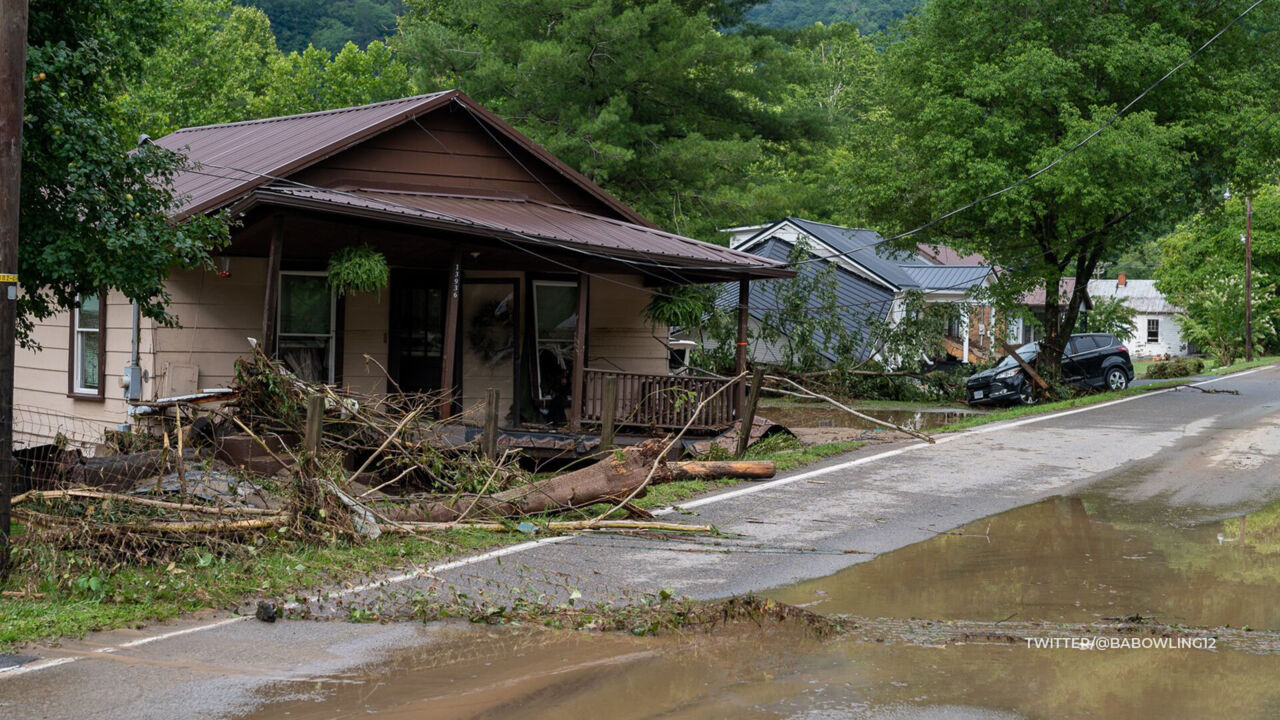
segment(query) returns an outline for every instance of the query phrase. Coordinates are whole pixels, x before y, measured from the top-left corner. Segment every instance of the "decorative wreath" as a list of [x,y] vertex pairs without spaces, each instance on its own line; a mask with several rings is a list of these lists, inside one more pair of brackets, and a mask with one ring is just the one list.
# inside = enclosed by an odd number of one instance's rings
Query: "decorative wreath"
[[485,362],[492,362],[502,359],[511,354],[514,346],[514,329],[510,303],[506,299],[499,301],[490,301],[480,306],[469,321],[468,338],[473,349]]

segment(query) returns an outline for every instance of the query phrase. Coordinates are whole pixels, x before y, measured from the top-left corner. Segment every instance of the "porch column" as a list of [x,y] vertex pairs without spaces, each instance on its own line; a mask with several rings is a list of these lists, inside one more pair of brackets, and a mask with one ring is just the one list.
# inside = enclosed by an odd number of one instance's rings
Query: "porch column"
[[588,303],[590,291],[590,276],[580,272],[578,280],[578,297],[574,341],[574,362],[571,379],[571,402],[569,416],[570,428],[576,431],[580,428],[582,411],[585,400],[585,370],[588,323]]
[[461,263],[462,259],[462,248],[457,248],[453,251],[450,263],[448,279],[448,288],[445,306],[445,323],[442,347],[442,374],[440,387],[444,394],[439,415],[442,420],[451,417],[457,392],[455,384],[455,367],[458,354],[458,334],[462,277]]
[[273,225],[269,245],[266,274],[266,287],[263,308],[261,348],[268,357],[274,357],[277,352],[277,330],[281,263],[283,248],[283,217],[278,214],[272,218]]
[[[739,293],[737,313],[736,357],[735,366],[735,375],[740,376],[747,371],[747,351],[749,295],[750,291],[749,280],[744,279],[739,281]],[[740,420],[745,407],[747,389],[745,380],[740,380],[734,390],[733,402],[735,414]]]
[[970,350],[971,316],[970,308],[965,304],[964,311],[963,346],[963,354],[962,363],[968,363]]

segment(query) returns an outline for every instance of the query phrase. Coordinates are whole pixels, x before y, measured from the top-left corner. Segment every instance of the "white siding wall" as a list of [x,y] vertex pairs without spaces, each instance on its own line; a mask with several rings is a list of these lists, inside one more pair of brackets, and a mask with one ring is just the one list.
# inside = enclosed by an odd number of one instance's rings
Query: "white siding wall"
[[[1136,330],[1135,335],[1127,345],[1131,355],[1135,357],[1147,357],[1166,354],[1176,356],[1186,354],[1188,348],[1182,336],[1180,318],[1177,314],[1157,313],[1155,314],[1138,314],[1135,318]],[[1157,320],[1159,324],[1159,342],[1147,342],[1149,320]]]

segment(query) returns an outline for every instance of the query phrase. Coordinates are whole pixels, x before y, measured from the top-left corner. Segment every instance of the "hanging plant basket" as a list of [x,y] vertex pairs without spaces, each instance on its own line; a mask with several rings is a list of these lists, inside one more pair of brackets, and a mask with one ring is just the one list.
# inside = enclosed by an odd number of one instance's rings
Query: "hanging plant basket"
[[389,270],[385,256],[366,244],[342,248],[331,256],[328,267],[328,282],[337,293],[344,295],[356,293],[379,292],[389,284]]

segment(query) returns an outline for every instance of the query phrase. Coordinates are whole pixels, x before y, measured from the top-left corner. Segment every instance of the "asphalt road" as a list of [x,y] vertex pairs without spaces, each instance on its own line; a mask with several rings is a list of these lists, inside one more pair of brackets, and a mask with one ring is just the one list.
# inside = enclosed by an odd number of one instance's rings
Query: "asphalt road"
[[[319,605],[332,610],[338,602],[377,605],[411,594],[461,587],[471,592],[505,593],[512,586],[617,598],[665,588],[698,598],[721,597],[821,576],[976,519],[1054,495],[1090,488],[1126,502],[1158,502],[1176,509],[1182,518],[1208,520],[1250,511],[1280,496],[1275,463],[1280,447],[1280,369],[1267,368],[1209,381],[1205,389],[1238,389],[1240,395],[1167,390],[1088,408],[997,425],[942,437],[933,445],[915,442],[870,448],[770,482],[744,486],[688,503],[667,518],[712,524],[743,537],[714,545],[606,536],[544,539],[446,567],[406,570],[367,586],[339,590]],[[439,628],[411,623],[377,625],[297,621],[265,624],[254,620],[211,616],[139,631],[103,633],[58,647],[29,649],[39,659],[0,673],[0,712],[15,718],[208,718],[236,716],[257,702],[264,688],[312,687],[316,682],[334,682],[334,672],[376,660],[392,650],[429,643]]]

